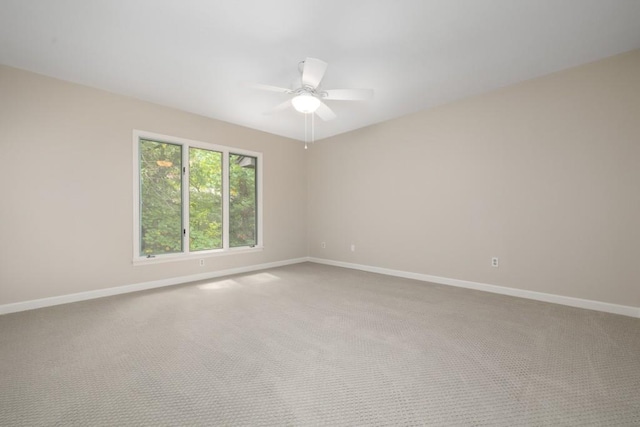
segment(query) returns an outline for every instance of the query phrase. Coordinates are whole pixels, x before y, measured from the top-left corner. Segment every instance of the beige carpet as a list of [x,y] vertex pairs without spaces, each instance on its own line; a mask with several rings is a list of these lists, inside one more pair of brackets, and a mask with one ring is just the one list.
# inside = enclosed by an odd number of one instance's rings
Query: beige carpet
[[315,264],[307,263],[204,282],[0,316],[0,426],[178,425],[506,425],[640,425],[640,319],[614,315]]

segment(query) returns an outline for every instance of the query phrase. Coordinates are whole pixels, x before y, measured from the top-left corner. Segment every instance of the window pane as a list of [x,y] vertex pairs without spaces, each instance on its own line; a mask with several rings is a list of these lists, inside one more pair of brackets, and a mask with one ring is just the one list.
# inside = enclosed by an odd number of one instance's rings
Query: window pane
[[198,148],[189,148],[190,175],[189,182],[190,201],[189,212],[190,234],[190,251],[222,248],[222,153]]
[[247,246],[252,246],[257,244],[257,216],[256,183],[257,158],[248,156],[234,154],[230,154],[229,159],[229,187],[230,191],[229,198],[229,239],[230,247]]
[[171,253],[182,251],[182,187],[181,181],[182,163],[182,147],[178,145],[147,140],[140,140],[140,219],[141,223],[140,238],[140,256]]

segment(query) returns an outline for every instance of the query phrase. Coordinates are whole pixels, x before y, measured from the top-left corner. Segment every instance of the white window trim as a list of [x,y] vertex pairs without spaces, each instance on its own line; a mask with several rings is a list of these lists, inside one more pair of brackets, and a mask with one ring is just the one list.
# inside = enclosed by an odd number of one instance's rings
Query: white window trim
[[[133,129],[133,265],[142,265],[172,262],[262,251],[264,247],[263,242],[263,172],[264,166],[262,153],[220,145]],[[151,258],[140,256],[140,191],[139,142],[141,138],[155,141],[182,145],[184,147],[195,147],[217,151],[223,154],[222,174],[223,178],[223,248],[193,252],[189,251],[189,212],[183,209],[183,222],[186,232],[184,239],[185,245],[182,253],[162,254],[156,255]],[[229,195],[228,162],[230,153],[250,156],[257,158],[257,228],[257,245],[251,246],[229,248]],[[188,149],[183,149],[183,165],[188,165]],[[188,184],[183,186],[183,201],[188,195],[189,189]],[[184,182],[189,183],[189,167],[184,177]]]

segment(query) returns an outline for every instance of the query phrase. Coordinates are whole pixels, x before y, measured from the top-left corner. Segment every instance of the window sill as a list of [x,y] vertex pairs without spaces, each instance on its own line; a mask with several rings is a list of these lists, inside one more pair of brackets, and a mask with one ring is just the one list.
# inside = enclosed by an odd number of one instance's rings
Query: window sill
[[178,262],[198,259],[213,258],[223,256],[260,252],[263,250],[264,246],[256,246],[254,247],[246,247],[230,248],[225,250],[221,249],[208,251],[196,252],[185,254],[176,254],[158,255],[151,258],[141,257],[137,257],[133,259],[133,265],[137,266],[164,263],[173,262]]

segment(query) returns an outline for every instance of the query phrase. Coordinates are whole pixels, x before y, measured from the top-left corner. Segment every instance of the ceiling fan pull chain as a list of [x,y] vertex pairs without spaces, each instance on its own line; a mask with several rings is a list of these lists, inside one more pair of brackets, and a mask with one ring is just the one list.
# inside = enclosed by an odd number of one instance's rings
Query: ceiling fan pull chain
[[305,151],[308,147],[307,140],[307,116],[309,115],[305,114],[304,113],[305,133],[304,131],[305,145]]

